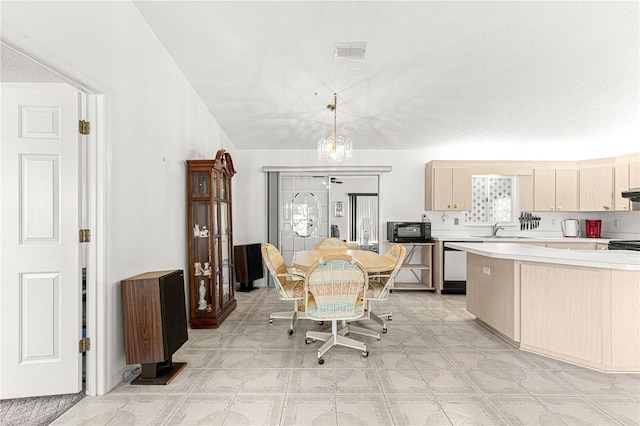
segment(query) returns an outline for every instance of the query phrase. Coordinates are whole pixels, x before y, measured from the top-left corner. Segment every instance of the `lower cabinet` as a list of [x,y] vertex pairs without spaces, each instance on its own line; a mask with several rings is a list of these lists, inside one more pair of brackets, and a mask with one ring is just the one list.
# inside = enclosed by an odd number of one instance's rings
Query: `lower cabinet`
[[538,264],[522,264],[520,285],[521,291],[521,348],[571,362],[605,371],[617,371],[640,372],[640,272]]
[[467,253],[467,283],[466,296],[467,310],[495,330],[512,340],[517,341],[519,337],[519,332],[516,322],[516,312],[518,300],[514,285],[516,272],[513,260],[496,259]]
[[569,362],[603,371],[628,372],[640,372],[640,271],[617,270],[510,260],[467,254],[467,308],[476,318],[512,341],[522,349]]

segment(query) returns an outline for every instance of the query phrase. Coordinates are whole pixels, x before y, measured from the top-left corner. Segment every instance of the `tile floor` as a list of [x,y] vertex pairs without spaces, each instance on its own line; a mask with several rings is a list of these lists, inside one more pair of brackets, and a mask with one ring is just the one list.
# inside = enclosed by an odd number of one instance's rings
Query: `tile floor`
[[636,425],[640,424],[640,374],[605,374],[521,351],[477,324],[465,308],[464,296],[434,294],[426,292],[394,292],[385,304],[379,303],[373,311],[393,311],[393,319],[381,340],[365,338],[371,355],[365,359],[358,350],[335,348],[326,353],[324,365],[318,365],[316,348],[322,343],[304,344],[304,330],[324,328],[307,320],[299,322],[294,336],[287,335],[287,323],[268,324],[268,313],[289,308],[278,301],[272,289],[261,288],[248,293],[237,293],[237,310],[217,330],[190,330],[189,340],[174,356],[174,361],[187,361],[189,366],[168,386],[139,386],[122,383],[105,396],[87,397],[56,420],[53,424],[122,425],[249,425],[466,425],[475,424],[498,425]]

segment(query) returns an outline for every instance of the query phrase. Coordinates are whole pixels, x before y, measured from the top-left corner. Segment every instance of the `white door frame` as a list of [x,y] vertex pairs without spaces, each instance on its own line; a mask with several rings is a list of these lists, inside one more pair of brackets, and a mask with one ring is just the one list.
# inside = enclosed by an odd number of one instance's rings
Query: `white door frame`
[[107,319],[106,268],[105,215],[105,192],[107,173],[105,166],[106,153],[105,140],[105,89],[75,69],[1,24],[0,29],[0,42],[4,48],[9,48],[23,55],[57,75],[65,82],[85,95],[80,103],[80,111],[84,111],[85,119],[91,122],[91,133],[87,137],[87,143],[81,146],[81,191],[79,195],[83,204],[81,218],[81,227],[91,229],[91,242],[87,244],[84,265],[87,269],[86,322],[87,337],[91,338],[91,348],[86,354],[86,395],[101,395],[108,392],[108,353],[105,346],[108,334]]

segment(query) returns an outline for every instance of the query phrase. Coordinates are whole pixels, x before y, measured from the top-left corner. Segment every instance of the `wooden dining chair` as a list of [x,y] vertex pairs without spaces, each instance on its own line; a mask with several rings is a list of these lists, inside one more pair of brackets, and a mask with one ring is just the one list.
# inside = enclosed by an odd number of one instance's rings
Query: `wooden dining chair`
[[274,319],[282,319],[290,321],[289,335],[293,334],[294,326],[297,320],[305,317],[303,312],[304,306],[304,273],[293,268],[288,268],[285,263],[284,259],[279,250],[273,245],[269,243],[264,243],[261,249],[263,260],[273,279],[279,299],[283,301],[290,301],[294,303],[294,310],[282,312],[274,312],[269,315],[269,323],[273,323]]
[[316,245],[316,249],[347,249],[348,247],[347,243],[339,238],[331,237],[327,237],[322,240]]
[[368,274],[360,262],[346,254],[334,254],[324,256],[313,264],[306,274],[304,283],[305,311],[306,318],[319,322],[331,321],[331,332],[307,331],[305,341],[308,344],[317,340],[326,342],[318,350],[318,363],[324,364],[323,355],[331,348],[337,345],[360,350],[365,358],[369,354],[365,343],[342,335],[338,330],[338,321],[342,322],[361,318],[365,313],[365,305],[364,296],[368,287]]
[[[364,297],[367,304],[366,314],[362,320],[367,319],[373,320],[382,326],[382,333],[387,333],[387,324],[383,317],[390,321],[393,317],[391,312],[375,314],[372,310],[374,303],[380,301],[387,300],[394,283],[396,277],[404,261],[406,253],[406,248],[401,244],[395,244],[383,255],[394,261],[396,266],[390,272],[369,275],[369,285]],[[357,334],[376,338],[380,341],[380,333],[366,328],[348,324],[348,334]]]

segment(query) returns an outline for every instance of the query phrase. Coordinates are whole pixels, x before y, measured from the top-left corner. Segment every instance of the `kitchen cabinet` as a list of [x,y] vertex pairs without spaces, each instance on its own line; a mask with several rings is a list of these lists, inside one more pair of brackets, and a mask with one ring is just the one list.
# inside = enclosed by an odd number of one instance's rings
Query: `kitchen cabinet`
[[579,205],[580,211],[603,211],[610,210],[613,205],[613,190],[614,166],[599,166],[597,167],[588,167],[579,169]]
[[619,211],[629,211],[631,208],[630,200],[622,197],[620,192],[633,188],[640,188],[640,161],[634,162],[627,162],[615,165],[614,176],[614,210]]
[[466,211],[471,210],[471,199],[472,173],[470,167],[434,167],[432,163],[428,163],[426,168],[425,181],[425,210],[453,210]]
[[533,193],[534,211],[578,211],[578,173],[576,169],[554,169],[540,168],[534,170],[533,175],[534,195]]
[[232,226],[232,206],[231,179],[235,173],[230,155],[223,150],[219,150],[214,160],[187,160],[188,219],[190,272],[190,292],[189,299],[191,328],[217,328],[236,307],[237,303],[234,296]]
[[[403,243],[407,251],[405,258],[395,283],[392,290],[435,290],[433,284],[432,263],[434,243]],[[402,271],[407,271],[411,273],[416,280],[411,282],[398,280]],[[420,256],[419,261],[414,262],[413,257],[419,250]],[[396,243],[386,242],[391,245]]]
[[513,341],[519,341],[519,330],[516,323],[516,314],[519,302],[514,285],[517,275],[515,264],[512,260],[495,259],[468,253],[467,258],[467,277],[466,304],[467,310],[492,328]]
[[518,177],[518,190],[519,210],[522,212],[529,212],[534,210],[533,175],[522,175]]

